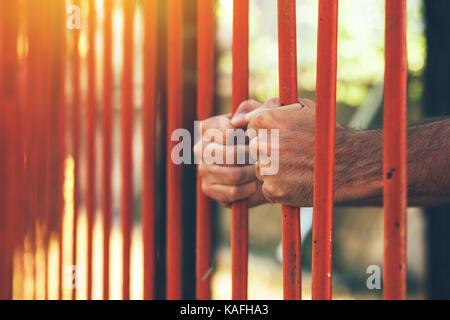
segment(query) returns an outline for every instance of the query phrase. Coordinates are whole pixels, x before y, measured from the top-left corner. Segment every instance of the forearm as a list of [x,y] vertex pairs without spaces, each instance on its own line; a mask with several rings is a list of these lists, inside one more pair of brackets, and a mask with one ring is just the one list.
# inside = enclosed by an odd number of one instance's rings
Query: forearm
[[[450,119],[419,126],[409,127],[408,132],[408,205],[413,206],[434,206],[450,202],[450,175],[449,171],[450,137]],[[383,134],[381,130],[349,134],[350,141],[340,141],[338,134],[336,148],[336,203],[341,204],[382,206],[383,178],[382,174],[383,152]]]

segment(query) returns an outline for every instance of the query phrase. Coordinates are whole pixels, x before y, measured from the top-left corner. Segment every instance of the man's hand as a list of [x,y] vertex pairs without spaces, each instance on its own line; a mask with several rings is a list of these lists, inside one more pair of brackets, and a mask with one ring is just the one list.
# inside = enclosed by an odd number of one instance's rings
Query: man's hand
[[279,142],[273,145],[270,138],[262,140],[258,136],[251,137],[250,148],[254,154],[260,154],[267,151],[271,155],[278,153],[279,157],[277,174],[271,175],[264,175],[262,169],[273,164],[262,164],[260,157],[256,166],[257,177],[263,185],[262,189],[264,197],[270,202],[279,203],[296,207],[312,207],[313,197],[314,159],[314,127],[315,121],[314,102],[302,100],[302,103],[275,109],[260,109],[248,114],[246,118],[249,122],[248,131],[255,130],[256,134],[262,129],[268,130],[269,138],[272,130],[279,130]]
[[[230,207],[233,203],[241,200],[248,199],[249,203],[249,207],[254,207],[266,202],[262,194],[262,185],[256,178],[255,165],[227,165],[215,163],[203,163],[198,166],[198,174],[202,184],[202,189],[205,194],[219,203],[223,207]],[[197,157],[203,158],[204,152],[208,149],[214,154],[221,152],[224,156],[224,161],[228,156],[237,154],[237,146],[233,145],[227,145],[227,130],[234,130],[237,128],[246,129],[245,115],[261,107],[261,103],[251,100],[242,103],[238,111],[233,119],[228,115],[214,117],[202,122],[202,143],[197,142],[194,148],[194,152]],[[221,132],[222,139],[211,141],[210,136],[207,131],[212,129]],[[246,159],[248,159],[248,146],[246,146]]]

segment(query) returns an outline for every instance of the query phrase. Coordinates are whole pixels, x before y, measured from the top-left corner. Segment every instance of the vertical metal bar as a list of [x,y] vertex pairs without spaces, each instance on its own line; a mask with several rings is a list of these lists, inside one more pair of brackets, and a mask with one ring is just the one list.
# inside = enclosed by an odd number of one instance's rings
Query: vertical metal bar
[[183,58],[182,51],[182,22],[183,0],[168,0],[168,6],[169,21],[168,30],[168,130],[167,169],[167,244],[167,299],[172,300],[177,300],[181,299],[182,291],[181,285],[182,279],[182,252],[181,241],[182,237],[181,218],[182,190],[181,189],[181,167],[172,162],[171,151],[176,143],[170,139],[173,131],[182,127],[182,62]]
[[0,159],[0,177],[1,181],[5,181],[5,183],[0,184],[0,254],[5,258],[0,261],[0,300],[8,299],[7,286],[8,279],[7,268],[8,253],[7,248],[7,223],[6,206],[5,202],[6,198],[6,156],[7,152],[6,139],[6,130],[7,108],[5,104],[6,96],[5,98],[4,88],[6,84],[6,74],[5,70],[6,66],[6,49],[8,48],[6,38],[5,32],[7,29],[6,21],[7,3],[6,1],[0,2],[0,73],[0,112],[2,116],[0,118],[0,150],[1,154]]
[[318,36],[317,76],[316,99],[315,153],[314,178],[314,213],[313,236],[312,267],[312,300],[332,300],[332,252],[334,184],[335,141],[336,119],[336,88],[337,66],[338,8],[338,0],[319,0]]
[[103,136],[103,147],[102,151],[103,155],[102,174],[102,201],[103,223],[103,299],[108,300],[110,295],[109,291],[110,265],[110,238],[112,219],[112,188],[111,184],[112,168],[112,142],[113,120],[113,107],[112,103],[113,87],[112,44],[112,22],[113,0],[104,0],[104,44],[103,67],[103,101],[102,120],[103,128],[102,132]]
[[[198,74],[197,95],[197,116],[200,121],[205,120],[213,115],[214,89],[214,65],[215,35],[215,7],[214,0],[198,0],[198,39],[197,70]],[[197,203],[196,266],[196,295],[198,300],[207,300],[211,299],[211,290],[210,286],[211,276],[211,243],[212,239],[211,230],[211,217],[212,211],[211,201],[202,191],[200,178],[198,178],[197,185]]]
[[[292,104],[298,102],[297,76],[297,64],[296,13],[296,5],[295,0],[278,0],[278,25],[279,47],[280,102],[281,106]],[[298,208],[283,206],[282,211],[282,234],[283,256],[283,276],[284,300],[297,300],[301,299],[301,248],[300,225],[300,212]]]
[[131,238],[133,223],[134,208],[133,203],[134,196],[133,185],[133,158],[132,154],[133,148],[134,101],[133,96],[134,85],[133,68],[134,43],[133,39],[134,33],[134,24],[135,0],[124,0],[123,4],[124,12],[124,42],[123,46],[124,50],[123,61],[122,84],[122,148],[121,152],[122,160],[122,212],[121,216],[123,243],[123,285],[122,292],[124,300],[130,300],[130,274]]
[[48,19],[42,19],[41,23],[44,29],[43,37],[41,41],[42,55],[39,62],[44,66],[43,79],[43,91],[42,120],[39,124],[42,126],[43,138],[42,142],[43,156],[43,164],[40,168],[43,172],[43,186],[40,190],[42,191],[43,207],[43,229],[44,263],[45,273],[44,277],[45,299],[48,300],[49,296],[49,248],[51,232],[51,215],[53,207],[51,187],[53,174],[52,169],[52,131],[53,127],[52,106],[53,93],[51,89],[55,71],[54,67],[52,63],[54,46],[54,34],[51,23],[54,18],[54,8],[50,0],[45,0],[43,4],[50,16]]
[[37,55],[36,51],[38,47],[40,33],[37,22],[37,17],[33,13],[36,8],[34,7],[37,3],[31,0],[25,2],[27,12],[26,15],[28,21],[27,28],[28,48],[26,88],[28,104],[27,105],[27,126],[28,130],[27,135],[27,146],[26,163],[28,174],[27,178],[30,197],[28,207],[30,219],[29,232],[31,250],[33,258],[32,261],[32,272],[33,292],[32,299],[36,299],[37,295],[37,266],[36,259],[37,245],[36,224],[38,219],[37,208],[38,203],[37,190],[37,163],[38,165],[37,149],[38,143],[36,143],[37,135],[37,123],[36,118],[39,101],[40,88],[41,82],[37,81],[38,71]]
[[386,65],[385,78],[384,129],[384,273],[384,298],[388,300],[406,299],[406,279],[407,275],[406,254],[406,226],[407,220],[406,216],[407,204],[407,71],[406,36],[407,14],[407,7],[406,0],[386,0],[386,22],[385,55]]
[[[72,60],[72,85],[73,89],[72,108],[72,140],[73,148],[74,170],[73,203],[73,219],[72,242],[72,267],[77,266],[77,237],[78,227],[79,205],[79,198],[80,194],[79,179],[80,157],[80,136],[81,118],[80,87],[80,60],[79,47],[80,31],[76,29],[72,30],[73,34],[73,49],[71,58]],[[76,287],[72,282],[72,300],[75,300],[77,291]],[[80,6],[79,0],[74,1],[74,5]]]
[[96,52],[95,48],[96,44],[96,33],[97,27],[95,1],[89,1],[88,30],[87,76],[87,153],[87,160],[86,199],[87,227],[88,236],[87,234],[87,299],[92,300],[93,255],[93,232],[96,209],[96,132],[97,99],[96,94],[96,67],[95,58]]
[[144,85],[142,126],[143,144],[143,168],[142,213],[143,235],[144,257],[144,300],[153,300],[155,297],[155,198],[156,132],[157,119],[156,106],[156,30],[157,4],[156,0],[147,0],[143,2],[144,32]]
[[[59,283],[58,292],[58,296],[59,300],[62,300],[63,288],[63,230],[64,208],[64,181],[66,150],[66,97],[65,93],[66,59],[66,35],[65,28],[54,28],[56,29],[58,41],[57,40],[58,69],[58,99],[56,107],[56,111],[58,112],[58,125],[57,129],[58,133],[58,169],[56,193],[57,199],[57,228],[59,247],[59,270],[58,279]],[[66,15],[64,2],[54,0],[57,14],[57,25],[64,24]]]
[[[241,103],[249,98],[249,0],[234,0],[233,5],[233,41],[232,56],[233,62],[232,85],[232,105],[233,113],[236,111]],[[231,252],[232,274],[232,300],[246,300],[248,292],[248,203],[245,199],[232,205],[231,230]]]
[[1,156],[4,157],[2,170],[4,170],[4,182],[7,187],[3,192],[6,194],[4,211],[0,212],[1,234],[1,251],[2,255],[0,281],[0,299],[12,300],[13,286],[12,278],[13,274],[13,262],[14,242],[15,208],[17,196],[15,169],[16,169],[17,132],[16,128],[17,124],[18,98],[18,59],[17,55],[18,15],[19,7],[17,2],[7,1],[5,5],[0,8],[6,13],[2,20],[2,25],[0,37],[2,37],[2,51],[0,63],[0,101],[2,116],[2,134],[5,151]]

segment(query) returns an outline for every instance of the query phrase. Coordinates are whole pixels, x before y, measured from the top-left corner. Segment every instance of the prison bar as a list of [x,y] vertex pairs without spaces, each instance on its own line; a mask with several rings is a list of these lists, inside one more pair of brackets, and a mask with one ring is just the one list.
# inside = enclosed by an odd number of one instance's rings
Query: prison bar
[[18,96],[18,75],[16,71],[18,64],[16,49],[16,38],[18,35],[18,3],[14,2],[5,2],[0,8],[6,14],[2,14],[2,29],[1,33],[2,39],[0,61],[0,74],[2,81],[0,84],[0,110],[3,116],[0,124],[2,149],[4,157],[2,160],[1,177],[7,187],[3,192],[7,196],[2,198],[2,205],[0,214],[1,230],[0,240],[2,257],[0,265],[0,299],[12,299],[12,289],[14,238],[14,209],[16,192],[15,187],[15,176],[14,176],[16,152],[16,112],[18,108],[17,102]]
[[[249,0],[234,0],[233,5],[233,37],[232,58],[233,62],[232,81],[232,110],[234,114],[242,102],[248,100],[249,96]],[[231,229],[231,254],[232,276],[232,300],[246,300],[248,292],[248,201],[246,200],[232,204]]]
[[121,220],[123,243],[123,279],[122,296],[124,300],[130,300],[130,278],[131,238],[133,225],[134,207],[133,203],[134,199],[133,176],[133,137],[134,101],[133,96],[134,92],[133,77],[133,57],[134,53],[133,46],[135,2],[135,0],[123,0],[124,28],[124,46],[122,80],[122,124],[121,128],[122,132],[122,147],[121,151],[122,167],[122,183],[121,198],[122,202],[121,213]]
[[[49,279],[52,275],[49,263],[50,237],[56,235],[59,243],[59,286],[57,296],[62,299],[62,223],[64,204],[62,196],[64,166],[67,150],[65,144],[66,122],[65,79],[65,30],[54,26],[64,23],[64,4],[58,0],[45,0],[51,19],[35,14],[39,6],[35,0],[19,1],[0,1],[0,113],[0,178],[4,183],[0,184],[0,238],[2,254],[0,265],[0,298],[11,299],[13,290],[13,253],[20,249],[26,236],[30,237],[33,265],[33,298],[50,296]],[[386,52],[384,132],[384,289],[384,299],[406,299],[406,269],[407,144],[406,125],[407,105],[406,0],[386,0]],[[336,68],[338,0],[319,0],[319,12],[315,162],[315,177],[312,284],[312,299],[331,299],[331,286],[334,140],[336,113]],[[169,0],[168,124],[169,146],[168,162],[167,235],[167,298],[181,299],[181,168],[171,162],[171,133],[182,126],[182,0]],[[156,128],[156,0],[143,1],[145,29],[144,50],[143,140],[144,158],[143,187],[144,299],[153,299],[155,286],[154,199]],[[124,47],[122,85],[122,205],[121,220],[123,239],[123,299],[130,299],[130,249],[133,215],[132,153],[134,104],[133,97],[133,32],[135,1],[124,0]],[[104,238],[103,292],[105,300],[109,298],[108,251],[112,209],[111,171],[113,115],[112,102],[113,83],[112,60],[112,1],[105,0],[103,92],[102,118],[103,130],[102,205]],[[95,59],[96,8],[93,1],[89,1],[87,116],[87,179],[86,186],[88,225],[88,298],[92,299],[92,236],[95,213],[95,160],[96,114]],[[198,98],[197,113],[200,120],[210,117],[213,112],[214,64],[214,1],[198,1]],[[285,105],[297,103],[295,0],[278,0],[280,72],[280,104]],[[297,208],[283,208],[283,249],[284,299],[301,299],[300,238],[300,216]],[[248,0],[234,0],[233,53],[233,111],[248,97]],[[74,173],[74,214],[72,254],[73,265],[77,265],[77,227],[78,223],[81,108],[79,30],[72,30],[73,36],[71,83],[73,87],[72,114]],[[234,205],[232,217],[232,245],[233,299],[247,299],[248,243],[248,210],[246,202]],[[199,207],[197,225],[197,299],[211,299],[211,202],[199,191],[198,198]],[[21,56],[19,43],[22,36],[27,38],[27,54]],[[28,21],[21,32],[20,8],[25,8]],[[44,265],[45,280],[38,276],[36,265]],[[76,291],[72,289],[72,299],[77,298]],[[20,221],[25,218],[29,221],[26,226]],[[26,199],[26,208],[19,202]]]
[[[26,14],[28,21],[26,31],[28,38],[28,55],[26,61],[27,68],[26,73],[26,86],[25,90],[29,104],[27,109],[28,113],[27,128],[28,126],[27,141],[26,164],[29,187],[30,198],[28,202],[28,207],[30,212],[29,233],[32,258],[33,299],[37,298],[37,261],[36,257],[37,251],[37,228],[36,228],[38,217],[37,210],[38,200],[37,187],[38,183],[37,176],[38,167],[37,140],[38,136],[37,131],[37,123],[36,119],[39,103],[39,98],[41,93],[40,88],[41,83],[37,80],[39,76],[38,70],[39,64],[39,58],[37,54],[39,43],[39,37],[40,33],[38,19],[33,13],[35,9],[36,2],[29,0],[25,2]],[[34,36],[30,36],[34,31]]]
[[384,90],[384,178],[384,270],[383,274],[384,298],[388,300],[401,300],[406,299],[407,256],[406,247],[406,226],[407,220],[406,216],[407,204],[407,75],[406,32],[407,18],[407,7],[406,0],[386,0],[385,60],[386,64]]
[[183,0],[168,0],[168,62],[168,118],[167,133],[168,137],[167,160],[167,262],[167,299],[172,300],[177,300],[181,299],[182,289],[182,245],[181,241],[182,237],[182,219],[181,215],[182,195],[182,171],[180,166],[175,164],[172,160],[171,152],[177,143],[171,139],[172,132],[182,127],[182,117],[183,113],[182,106],[183,87],[182,80],[182,62],[183,58],[182,49],[182,24]]
[[112,166],[112,155],[113,109],[112,103],[113,83],[112,54],[112,22],[113,4],[112,0],[104,0],[103,43],[103,65],[102,122],[102,135],[103,139],[102,152],[102,202],[103,224],[103,299],[108,301],[110,294],[109,282],[110,274],[109,270],[110,266],[110,241],[112,218],[112,188],[111,184]]
[[[215,10],[214,0],[198,0],[198,39],[197,68],[198,72],[197,89],[197,115],[200,122],[209,118],[213,115],[214,89],[214,61],[215,39]],[[210,287],[212,262],[211,257],[212,251],[212,234],[211,230],[212,226],[211,218],[212,210],[212,205],[211,201],[202,191],[200,178],[198,178],[197,185],[197,211],[196,244],[196,296],[198,300],[207,300],[211,299],[211,289]]]
[[54,158],[57,157],[58,146],[54,138],[58,133],[55,129],[57,122],[57,112],[55,102],[57,94],[53,94],[52,90],[58,80],[58,66],[53,62],[58,61],[55,53],[57,49],[56,36],[54,26],[56,15],[55,7],[52,0],[46,0],[43,2],[52,18],[42,22],[45,29],[45,38],[42,43],[43,55],[40,60],[44,67],[43,79],[44,91],[42,128],[44,136],[42,146],[44,150],[44,171],[45,178],[43,191],[44,207],[42,227],[43,229],[43,235],[45,275],[45,300],[49,299],[50,295],[49,279],[50,265],[50,243],[54,230],[54,220],[56,200],[54,188],[58,185],[55,180],[55,173],[57,170],[57,163]]
[[92,300],[93,264],[93,233],[96,209],[96,157],[96,111],[97,107],[96,84],[96,37],[97,23],[95,1],[89,1],[88,12],[88,36],[87,71],[87,109],[86,113],[87,119],[86,123],[87,137],[87,149],[86,153],[87,157],[86,166],[86,204],[87,226],[87,300]]
[[[77,239],[79,210],[80,188],[79,180],[80,162],[80,150],[81,110],[80,81],[80,65],[81,59],[79,51],[80,34],[80,30],[76,29],[72,30],[73,38],[72,37],[73,45],[71,55],[72,70],[71,83],[73,89],[72,102],[72,155],[74,164],[73,175],[74,179],[73,192],[73,209],[72,232],[72,268],[77,265]],[[76,286],[72,281],[71,286],[71,294],[72,300],[76,300]],[[74,5],[80,6],[79,0],[74,1]],[[75,270],[71,270],[72,274]]]
[[[58,47],[56,51],[58,72],[55,86],[58,93],[54,102],[55,110],[57,113],[56,141],[58,146],[57,161],[57,176],[56,181],[57,185],[56,192],[56,199],[57,204],[56,209],[56,219],[57,237],[59,246],[58,251],[58,299],[62,301],[64,284],[63,277],[63,236],[64,202],[64,185],[65,163],[67,151],[66,148],[66,115],[67,109],[65,89],[66,77],[66,28],[54,28],[57,40],[56,42]],[[63,25],[66,17],[65,6],[62,1],[54,0],[54,4],[57,18],[56,25]]]
[[155,247],[155,174],[156,160],[155,156],[156,144],[156,121],[157,117],[156,108],[156,44],[157,25],[156,22],[157,4],[157,0],[147,0],[143,2],[144,38],[144,70],[142,123],[143,149],[142,199],[143,256],[144,284],[144,300],[153,300],[155,297]]
[[[279,77],[280,105],[284,106],[296,103],[298,102],[297,75],[297,43],[296,20],[296,5],[295,0],[278,0],[278,19],[279,53]],[[282,239],[283,255],[282,259],[283,269],[283,291],[285,300],[300,300],[302,295],[301,272],[301,252],[300,209],[284,206],[282,208]]]
[[336,93],[337,59],[338,15],[338,0],[319,0],[317,65],[316,107],[315,134],[314,199],[312,266],[312,300],[331,300],[332,294],[332,247],[333,225],[334,183],[335,148],[336,114]]

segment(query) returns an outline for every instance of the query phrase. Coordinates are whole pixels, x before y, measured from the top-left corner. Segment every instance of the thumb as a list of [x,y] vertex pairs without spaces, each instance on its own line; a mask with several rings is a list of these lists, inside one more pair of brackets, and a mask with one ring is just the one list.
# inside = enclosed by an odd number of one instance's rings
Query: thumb
[[261,107],[262,104],[254,100],[249,100],[241,103],[241,104],[235,113],[231,120],[231,124],[236,128],[244,128],[249,124],[246,120],[246,115]]

